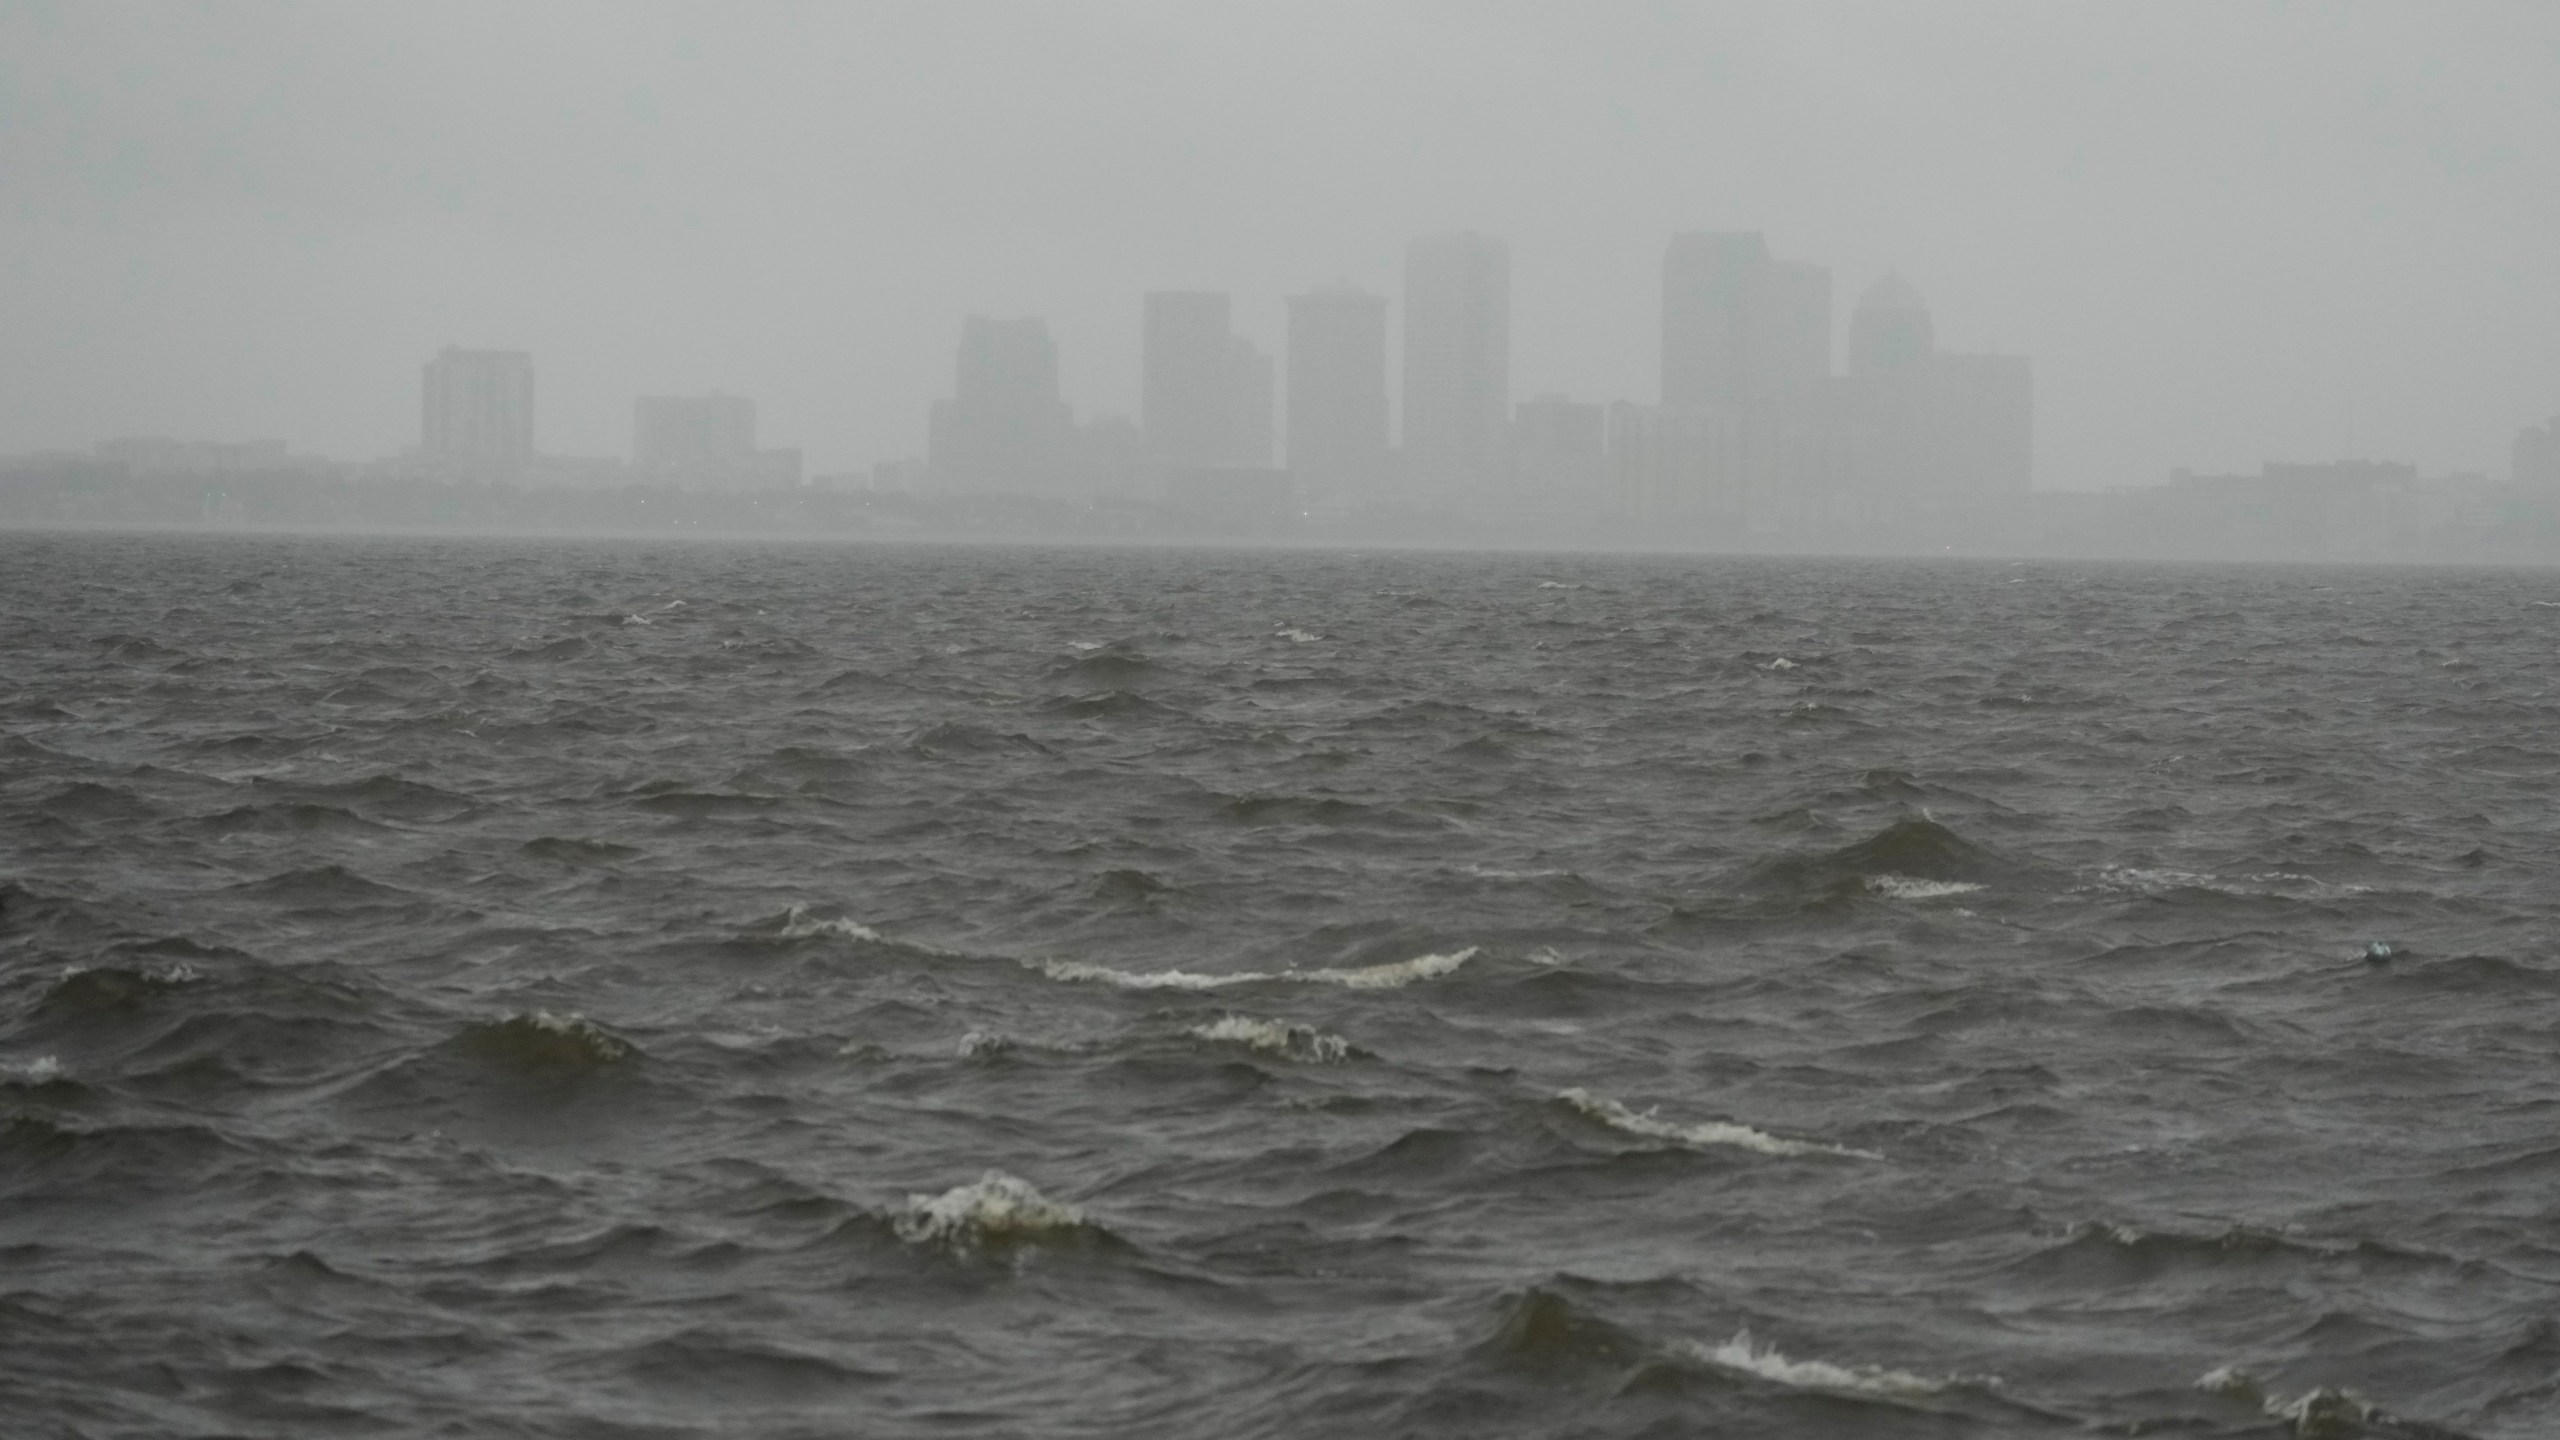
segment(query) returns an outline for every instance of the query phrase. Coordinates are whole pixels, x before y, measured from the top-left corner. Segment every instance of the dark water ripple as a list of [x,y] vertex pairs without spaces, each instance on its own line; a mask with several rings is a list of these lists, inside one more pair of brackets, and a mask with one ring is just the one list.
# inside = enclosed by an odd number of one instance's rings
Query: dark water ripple
[[0,557],[0,1434],[955,1435],[2545,1436],[2560,1430],[2560,961],[2554,950],[2560,579],[2524,573],[187,539],[5,536]]

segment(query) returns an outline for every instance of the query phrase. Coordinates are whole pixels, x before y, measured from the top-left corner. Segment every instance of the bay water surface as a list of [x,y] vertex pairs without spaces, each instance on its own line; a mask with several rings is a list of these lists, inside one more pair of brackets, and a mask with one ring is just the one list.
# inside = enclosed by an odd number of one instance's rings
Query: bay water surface
[[2560,1431],[2560,573],[1762,559],[0,534],[0,1435],[49,1436],[2549,1436]]

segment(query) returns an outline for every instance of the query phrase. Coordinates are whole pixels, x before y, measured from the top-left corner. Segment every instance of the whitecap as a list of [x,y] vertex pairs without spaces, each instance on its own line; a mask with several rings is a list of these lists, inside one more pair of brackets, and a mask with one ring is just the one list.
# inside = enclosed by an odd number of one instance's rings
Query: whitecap
[[1299,1024],[1231,1013],[1210,1024],[1188,1028],[1187,1035],[1206,1042],[1239,1044],[1262,1053],[1319,1063],[1339,1063],[1348,1057],[1351,1047],[1346,1039]]
[[1932,1378],[1904,1371],[1863,1364],[1843,1365],[1823,1359],[1797,1360],[1784,1355],[1775,1346],[1756,1346],[1747,1328],[1712,1350],[1700,1342],[1690,1342],[1696,1355],[1712,1364],[1795,1388],[1911,1399],[1932,1397],[1959,1386],[1996,1386],[1997,1380],[1959,1377]]
[[1987,887],[1979,883],[1956,881],[1937,881],[1892,874],[1865,877],[1865,886],[1870,891],[1893,899],[1910,900],[1929,900],[1979,892]]
[[64,1070],[56,1055],[40,1055],[22,1063],[0,1062],[0,1078],[28,1084],[44,1084],[62,1078]]
[[1329,984],[1351,989],[1389,989],[1454,972],[1477,954],[1477,946],[1453,952],[1424,954],[1407,960],[1362,967],[1262,972],[1201,973],[1178,970],[1131,972],[1086,962],[1052,960],[1023,962],[1057,981],[1106,984],[1125,989],[1204,991],[1251,983]]
[[1884,1158],[1874,1152],[1816,1142],[1786,1139],[1740,1124],[1716,1121],[1682,1124],[1657,1118],[1652,1111],[1636,1112],[1617,1101],[1577,1087],[1562,1091],[1557,1098],[1597,1122],[1629,1134],[1694,1146],[1733,1146],[1775,1156],[1822,1154],[1873,1160]]
[[1275,630],[1275,636],[1300,644],[1313,643],[1323,639],[1321,635],[1293,626],[1285,626]]
[[1002,1054],[1014,1050],[1017,1044],[1010,1038],[998,1032],[973,1029],[964,1034],[958,1043],[957,1050],[961,1057],[973,1059]]
[[778,934],[781,939],[794,940],[832,936],[849,940],[878,943],[882,938],[876,930],[848,918],[813,916],[806,905],[794,904],[786,911]]
[[609,1061],[623,1058],[630,1053],[630,1045],[576,1012],[557,1014],[544,1009],[511,1018],[537,1030],[575,1040],[598,1058]]
[[1080,1208],[1048,1199],[1027,1181],[991,1168],[976,1181],[950,1189],[938,1196],[910,1195],[906,1210],[892,1219],[893,1231],[909,1243],[945,1245],[963,1249],[1035,1239],[1044,1234],[1075,1229],[1087,1223]]
[[1587,588],[1585,584],[1552,580],[1540,580],[1537,584],[1537,588],[1551,590],[1579,590]]
[[1771,660],[1765,668],[1774,671],[1792,670],[1798,667],[1796,663],[1784,656],[1780,656]]

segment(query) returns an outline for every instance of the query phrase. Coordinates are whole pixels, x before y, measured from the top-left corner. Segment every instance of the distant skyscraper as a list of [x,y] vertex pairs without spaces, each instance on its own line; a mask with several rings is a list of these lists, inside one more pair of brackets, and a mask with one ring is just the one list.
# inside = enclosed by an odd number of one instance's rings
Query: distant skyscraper
[[649,469],[732,464],[755,452],[755,406],[751,399],[715,393],[710,395],[641,397],[635,404],[633,459],[636,466]]
[[745,490],[797,487],[801,478],[801,452],[797,449],[757,449],[755,402],[743,397],[714,393],[706,395],[641,397],[634,405],[633,468],[649,480],[700,489]]
[[1674,235],[1664,255],[1663,280],[1661,397],[1663,405],[1681,408],[1739,405],[1809,396],[1831,372],[1831,279],[1825,267],[1774,259],[1761,232],[1691,232]]
[[1160,463],[1178,466],[1257,467],[1271,464],[1273,379],[1269,357],[1231,332],[1229,296],[1221,292],[1161,291],[1145,295],[1142,352],[1141,421],[1149,454]]
[[1933,319],[1919,293],[1899,274],[1889,272],[1866,291],[1851,319],[1847,391],[1858,456],[1852,466],[1869,492],[1948,497],[2024,494],[2032,488],[2033,394],[2031,363],[2024,357],[1949,353],[1936,349]]
[[932,407],[928,465],[943,486],[966,491],[1033,493],[1058,487],[1072,431],[1070,409],[1060,397],[1057,352],[1044,320],[1037,318],[1000,320],[971,315],[965,323],[956,361],[955,396]]
[[1302,495],[1314,505],[1353,505],[1370,498],[1385,469],[1389,452],[1385,299],[1344,285],[1289,297],[1286,414],[1286,463],[1300,483]]
[[1924,365],[1935,349],[1933,321],[1923,299],[1897,272],[1889,271],[1863,294],[1852,318],[1849,337],[1849,373],[1854,376],[1882,376],[1907,372]]
[[1512,508],[1521,515],[1589,522],[1602,509],[1606,454],[1607,416],[1602,404],[1577,402],[1560,395],[1544,395],[1515,405],[1512,444],[1514,493]]
[[1154,291],[1144,296],[1140,424],[1150,453],[1161,460],[1181,465],[1215,465],[1229,462],[1235,407],[1231,400],[1231,341],[1229,296],[1222,292]]
[[2516,484],[2560,489],[2560,417],[2556,417],[2546,426],[2528,426],[2520,431],[2514,442],[2512,478]]
[[1404,334],[1403,449],[1408,471],[1429,488],[1480,485],[1504,473],[1510,422],[1509,365],[1510,256],[1504,241],[1469,232],[1414,240],[1407,252]]
[[530,355],[521,351],[466,350],[447,346],[423,368],[422,452],[428,460],[444,467],[484,472],[509,472],[522,468],[534,454],[534,377]]

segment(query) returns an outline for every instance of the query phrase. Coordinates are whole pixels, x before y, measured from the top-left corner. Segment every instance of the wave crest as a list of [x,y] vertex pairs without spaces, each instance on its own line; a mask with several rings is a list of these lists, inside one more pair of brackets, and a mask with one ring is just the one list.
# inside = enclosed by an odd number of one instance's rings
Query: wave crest
[[1879,1153],[1818,1142],[1788,1139],[1736,1123],[1716,1121],[1683,1124],[1656,1118],[1652,1111],[1636,1112],[1618,1101],[1577,1087],[1560,1092],[1558,1099],[1580,1113],[1608,1127],[1629,1134],[1694,1146],[1732,1146],[1774,1156],[1825,1154],[1869,1160],[1883,1159]]
[[1253,1050],[1284,1058],[1315,1063],[1340,1063],[1349,1057],[1352,1048],[1346,1039],[1300,1024],[1230,1013],[1207,1025],[1190,1027],[1186,1033],[1205,1042],[1239,1044]]
[[1710,1364],[1794,1388],[1867,1395],[1906,1400],[1933,1397],[1956,1388],[1996,1387],[1996,1380],[1952,1376],[1933,1378],[1905,1371],[1863,1364],[1844,1365],[1824,1359],[1797,1360],[1785,1355],[1774,1346],[1756,1345],[1747,1327],[1713,1349],[1693,1341],[1694,1353]]
[[1359,967],[1332,967],[1308,970],[1230,972],[1222,974],[1182,971],[1131,972],[1088,962],[1050,960],[1024,962],[1052,979],[1072,983],[1099,983],[1132,990],[1173,990],[1204,991],[1251,983],[1327,984],[1357,990],[1390,989],[1455,972],[1479,952],[1476,946],[1452,952],[1424,954],[1402,961]]
[[525,1070],[546,1073],[584,1073],[622,1061],[633,1053],[633,1046],[577,1013],[555,1014],[546,1010],[514,1015],[469,1027],[462,1037],[465,1048],[485,1058]]
[[1025,1180],[991,1168],[976,1181],[950,1189],[937,1196],[911,1195],[906,1209],[891,1220],[893,1231],[906,1242],[967,1252],[1006,1248],[1091,1229],[1080,1207],[1050,1199]]

